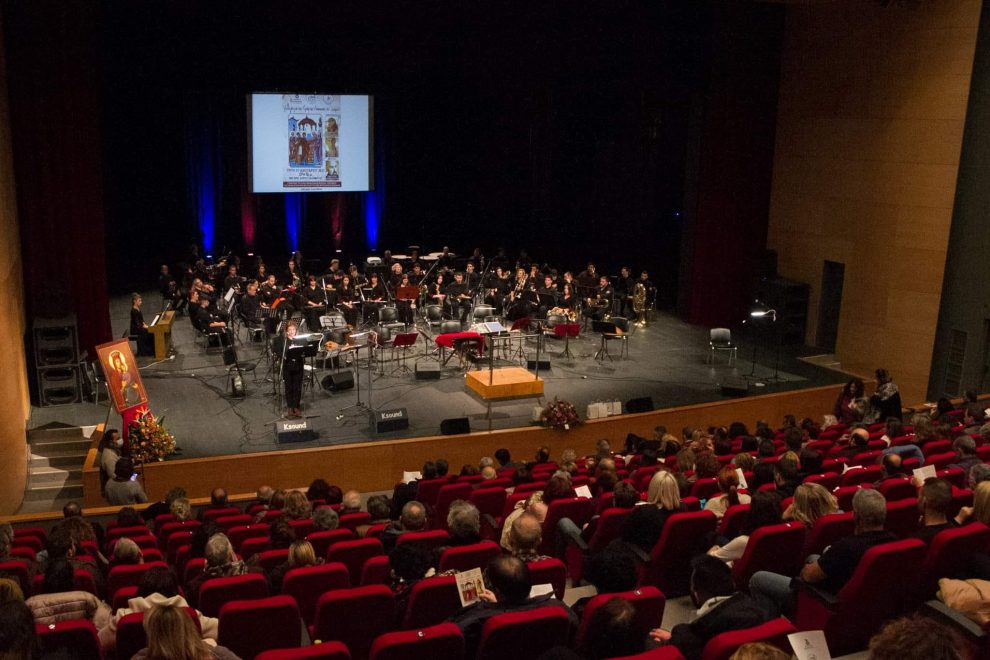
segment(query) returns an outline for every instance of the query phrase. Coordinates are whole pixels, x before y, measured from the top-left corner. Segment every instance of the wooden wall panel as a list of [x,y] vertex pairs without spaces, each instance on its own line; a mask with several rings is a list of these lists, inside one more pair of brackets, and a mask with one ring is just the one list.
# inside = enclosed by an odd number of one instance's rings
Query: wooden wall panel
[[[751,426],[760,418],[778,426],[786,414],[821,420],[823,414],[830,412],[841,386],[834,385],[769,395],[757,396],[590,421],[564,433],[538,427],[450,436],[441,436],[332,446],[320,448],[169,461],[147,465],[143,472],[144,487],[150,499],[159,499],[172,487],[182,485],[192,497],[206,497],[214,487],[224,487],[230,493],[251,492],[263,484],[290,488],[308,485],[315,477],[322,477],[344,488],[355,488],[362,492],[390,490],[405,470],[418,470],[427,459],[447,458],[453,473],[468,463],[476,465],[482,456],[491,456],[498,447],[508,448],[515,460],[531,460],[538,446],[547,445],[556,459],[564,449],[573,448],[581,455],[593,453],[596,440],[608,438],[615,449],[621,448],[628,433],[651,437],[656,426],[661,423],[677,435],[684,426],[726,425],[738,419]],[[84,473],[84,506],[91,507],[106,505],[100,496],[96,446],[100,438],[94,437]]]
[[0,481],[0,514],[12,514],[20,507],[25,486],[27,469],[26,422],[30,407],[25,360],[24,341],[25,324],[22,267],[11,145],[6,66],[3,43],[3,28],[0,24],[0,289],[3,293],[4,306],[0,318],[0,421],[0,464],[3,472]]
[[847,0],[788,6],[783,49],[768,246],[778,252],[781,275],[811,284],[807,342],[815,345],[823,261],[844,262],[846,269],[836,354],[844,368],[865,374],[882,365],[891,371],[907,400],[922,400],[926,393],[934,339],[981,4],[978,0],[948,0],[936,3],[893,3],[884,9],[880,4]]

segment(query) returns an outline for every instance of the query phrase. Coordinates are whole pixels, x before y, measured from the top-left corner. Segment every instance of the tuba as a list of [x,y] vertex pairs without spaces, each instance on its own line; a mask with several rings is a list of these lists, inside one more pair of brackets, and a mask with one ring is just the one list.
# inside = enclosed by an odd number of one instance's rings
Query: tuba
[[642,326],[646,326],[646,286],[642,283],[636,283],[633,290],[632,301],[633,310],[637,315],[637,325]]

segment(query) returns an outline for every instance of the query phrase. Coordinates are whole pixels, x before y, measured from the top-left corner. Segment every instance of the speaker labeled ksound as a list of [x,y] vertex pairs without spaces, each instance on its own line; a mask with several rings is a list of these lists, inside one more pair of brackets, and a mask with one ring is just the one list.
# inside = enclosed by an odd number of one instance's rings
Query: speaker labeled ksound
[[276,422],[275,430],[276,440],[278,444],[304,442],[315,440],[317,436],[308,419],[303,418],[301,419],[281,420]]
[[407,411],[404,407],[399,409],[393,409],[376,411],[372,413],[372,425],[375,433],[378,434],[407,429],[409,426],[409,419]]

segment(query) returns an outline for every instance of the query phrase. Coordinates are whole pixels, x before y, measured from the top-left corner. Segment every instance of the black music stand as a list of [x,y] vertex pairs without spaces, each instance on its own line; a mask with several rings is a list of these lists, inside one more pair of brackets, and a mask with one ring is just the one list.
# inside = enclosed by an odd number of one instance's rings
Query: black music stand
[[394,337],[392,347],[394,352],[396,349],[401,350],[401,358],[398,366],[390,372],[390,375],[398,372],[407,373],[411,372],[406,363],[407,354],[410,348],[414,346],[418,338],[418,334],[416,331],[407,333],[399,333]]

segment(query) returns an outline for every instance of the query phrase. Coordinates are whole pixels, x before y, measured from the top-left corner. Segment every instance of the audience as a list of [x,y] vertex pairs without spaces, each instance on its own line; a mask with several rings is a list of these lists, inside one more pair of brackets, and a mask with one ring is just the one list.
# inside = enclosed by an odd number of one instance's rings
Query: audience
[[550,558],[539,553],[539,548],[542,542],[542,526],[539,520],[532,514],[524,512],[512,522],[508,539],[508,543],[511,555],[518,558],[527,563]]
[[135,542],[126,537],[122,537],[114,543],[112,562],[115,565],[133,565],[140,564],[144,562],[143,552]]
[[122,505],[137,504],[147,502],[147,498],[134,470],[134,465],[130,458],[122,457],[116,462],[114,476],[106,483],[106,498],[110,505]]
[[316,557],[315,552],[309,541],[305,540],[296,540],[291,543],[286,561],[273,569],[268,576],[270,594],[276,594],[281,593],[283,581],[286,573],[292,569],[324,564],[324,559]]
[[314,531],[330,531],[338,528],[339,524],[339,517],[338,513],[328,506],[320,506],[314,511],[312,516],[314,528]]
[[61,557],[50,561],[45,571],[41,593],[33,596],[26,601],[33,614],[36,624],[47,625],[69,620],[84,619],[91,621],[98,630],[108,624],[111,615],[110,608],[91,592],[76,590],[73,566],[68,559]]
[[893,620],[887,623],[869,642],[869,660],[902,660],[906,658],[923,658],[927,660],[964,660],[970,657],[969,649],[957,633],[930,618],[919,616],[913,616]]
[[802,484],[795,489],[793,501],[782,514],[782,521],[796,521],[808,527],[814,526],[816,520],[823,515],[834,513],[838,511],[838,503],[834,495],[818,483],[811,482]]
[[910,538],[917,538],[929,544],[939,532],[955,527],[954,523],[948,520],[948,513],[952,503],[952,486],[947,480],[939,478],[930,478],[925,480],[918,497],[918,508],[921,514],[921,528],[912,534]]
[[720,494],[712,497],[705,503],[705,510],[712,511],[720,521],[728,508],[738,504],[745,504],[750,502],[750,496],[746,494],[741,494],[737,492],[739,481],[735,466],[725,466],[718,471],[717,482]]
[[30,608],[21,600],[11,600],[0,604],[0,656],[6,660],[30,660],[39,657],[35,628],[35,623]]
[[742,534],[722,544],[715,544],[707,553],[725,562],[730,566],[743,555],[750,536],[755,530],[765,526],[779,524],[782,519],[779,501],[773,492],[754,492],[747,515],[747,521]]
[[426,531],[428,524],[426,507],[420,502],[414,500],[406,503],[403,507],[398,521],[390,523],[385,529],[380,537],[385,551],[388,555],[395,547],[398,537],[407,532]]
[[384,495],[372,495],[368,500],[366,505],[367,511],[371,517],[368,523],[358,526],[356,530],[357,535],[362,538],[366,536],[369,528],[374,525],[382,524],[386,524],[390,522],[390,517],[391,503],[388,497]]
[[149,610],[144,618],[144,626],[147,636],[147,646],[132,657],[138,660],[239,660],[237,656],[223,646],[211,646],[203,640],[193,620],[181,607],[173,605],[156,605]]
[[203,572],[188,583],[186,591],[187,598],[190,604],[195,607],[198,602],[199,591],[203,584],[212,579],[241,575],[248,572],[246,564],[237,558],[227,536],[221,532],[210,537],[206,544],[204,556],[206,560]]
[[449,538],[448,546],[461,546],[475,544],[481,541],[480,530],[480,513],[476,506],[464,500],[456,500],[450,504],[447,517],[447,523]]

